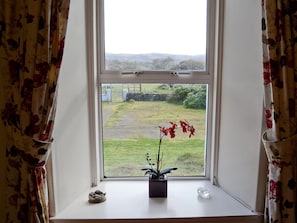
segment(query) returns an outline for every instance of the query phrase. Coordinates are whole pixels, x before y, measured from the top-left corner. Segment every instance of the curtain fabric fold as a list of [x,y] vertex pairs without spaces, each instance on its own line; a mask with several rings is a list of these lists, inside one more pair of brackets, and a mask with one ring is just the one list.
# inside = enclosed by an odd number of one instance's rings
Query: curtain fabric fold
[[297,222],[296,215],[296,172],[297,124],[297,102],[297,33],[297,2],[290,0],[262,0],[262,31],[263,53],[263,72],[265,96],[264,103],[267,130],[263,133],[263,141],[268,161],[267,190],[266,199],[265,218],[266,222],[288,223]]
[[57,90],[57,84],[63,52],[70,0],[45,0],[41,1],[27,0],[18,1],[4,0],[0,2],[0,88],[1,92],[0,103],[0,110],[1,120],[5,128],[5,142],[1,142],[5,145],[7,173],[6,178],[7,183],[6,216],[6,222],[31,222],[49,222],[46,174],[45,166],[50,150],[55,113]]
[[296,156],[297,134],[296,134],[289,138],[283,140],[275,141],[271,141],[267,139],[267,132],[264,132],[263,137],[264,147],[267,155],[268,161],[268,171],[267,192],[265,204],[266,208],[265,219],[266,217],[266,222],[291,222],[296,222],[296,166],[297,162]]

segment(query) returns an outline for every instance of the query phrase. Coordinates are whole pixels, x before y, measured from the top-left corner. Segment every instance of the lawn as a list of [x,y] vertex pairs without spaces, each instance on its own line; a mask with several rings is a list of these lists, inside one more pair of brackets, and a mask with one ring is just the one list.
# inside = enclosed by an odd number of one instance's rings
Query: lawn
[[[104,143],[104,151],[105,173],[105,177],[120,176],[141,176],[145,173],[140,170],[146,163],[145,156],[148,151],[151,155],[153,160],[156,156],[158,145],[158,140],[152,139],[141,138],[136,140],[131,139],[125,140],[106,140]],[[194,139],[183,141],[185,140],[167,139],[162,146],[163,156],[163,167],[178,167],[178,170],[172,172],[171,176],[192,176],[203,175],[204,171],[204,140]]]

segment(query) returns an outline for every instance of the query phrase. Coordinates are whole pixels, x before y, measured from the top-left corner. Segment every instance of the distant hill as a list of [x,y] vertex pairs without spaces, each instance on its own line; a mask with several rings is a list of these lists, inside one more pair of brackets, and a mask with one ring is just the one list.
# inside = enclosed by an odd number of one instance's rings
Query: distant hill
[[107,53],[106,56],[106,60],[109,61],[130,61],[146,63],[146,62],[150,62],[156,59],[163,59],[170,58],[174,60],[177,63],[182,62],[180,61],[193,60],[198,61],[205,62],[205,55],[193,55],[195,56],[189,55],[182,55],[162,54],[157,53],[143,54],[115,54]]

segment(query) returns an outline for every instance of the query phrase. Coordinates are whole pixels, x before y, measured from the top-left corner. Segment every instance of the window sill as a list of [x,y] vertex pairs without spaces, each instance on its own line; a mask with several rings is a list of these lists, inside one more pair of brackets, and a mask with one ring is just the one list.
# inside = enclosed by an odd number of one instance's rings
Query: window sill
[[[251,211],[220,189],[214,186],[208,181],[179,181],[169,180],[168,185],[168,198],[148,198],[148,181],[116,181],[102,182],[99,186],[88,191],[77,199],[67,208],[56,216],[50,219],[52,223],[66,223],[74,221],[78,223],[95,222],[105,223],[108,222],[119,222],[123,223],[134,222],[181,222],[181,220],[184,222],[242,222],[261,222],[262,217]],[[102,203],[92,204],[88,203],[88,193],[97,189],[106,192],[106,201]],[[197,187],[207,187],[211,193],[211,199],[204,199],[197,196]]]

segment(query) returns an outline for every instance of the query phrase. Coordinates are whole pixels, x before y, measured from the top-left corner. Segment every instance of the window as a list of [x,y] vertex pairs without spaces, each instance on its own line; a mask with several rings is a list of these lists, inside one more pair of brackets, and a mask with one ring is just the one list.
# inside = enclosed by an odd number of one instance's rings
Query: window
[[163,147],[164,156],[163,166],[175,166],[179,169],[171,173],[171,176],[180,177],[209,177],[210,155],[210,132],[212,107],[213,75],[213,28],[214,9],[212,0],[101,0],[98,7],[99,34],[98,39],[99,71],[100,107],[102,111],[101,125],[101,170],[102,178],[125,177],[141,177],[144,173],[139,169],[146,164],[145,156],[148,151],[153,159],[157,151],[159,139],[158,125],[165,125],[170,121],[187,120],[196,127],[196,136],[190,140],[179,136],[174,139],[165,139]]
[[[87,78],[90,73],[93,79],[93,72],[87,73],[88,68],[86,52],[95,49],[85,44],[92,42],[85,39],[85,30],[90,33],[90,22],[85,20],[84,8],[93,1],[71,1],[69,24],[67,28],[67,36],[59,84],[59,93],[53,143],[52,147],[54,192],[51,204],[55,206],[57,215],[53,222],[71,222],[75,220],[83,222],[101,220],[115,219],[118,215],[128,221],[126,209],[119,208],[119,199],[124,201],[130,196],[135,199],[140,198],[137,202],[130,201],[127,207],[132,213],[131,218],[140,216],[138,211],[133,211],[135,207],[142,202],[151,205],[147,208],[141,207],[145,213],[142,217],[146,223],[148,218],[153,218],[152,211],[162,210],[171,217],[177,218],[176,214],[181,209],[167,208],[175,204],[179,205],[188,200],[180,194],[169,195],[168,200],[162,204],[147,199],[147,190],[145,180],[140,187],[141,182],[132,181],[128,182],[97,182],[97,173],[90,172],[90,166],[94,165],[89,159],[95,159],[95,144],[93,135],[98,135],[93,126],[89,127],[89,120],[96,120],[92,116],[88,101],[90,97],[88,90],[93,88],[95,82],[87,83]],[[220,28],[225,31],[223,36],[224,44],[218,49],[224,49],[221,74],[222,90],[216,93],[221,96],[222,109],[218,116],[218,123],[216,127],[218,134],[215,144],[219,145],[218,164],[219,171],[215,176],[222,188],[254,210],[262,211],[261,207],[264,203],[265,191],[266,158],[261,143],[262,103],[263,87],[261,81],[261,38],[260,28],[261,8],[252,1],[223,1],[218,0],[217,4],[225,3],[223,19],[226,23]],[[197,215],[186,215],[182,213],[186,221],[194,216],[199,217],[202,210],[214,210],[212,202],[227,203],[221,196],[217,196],[209,202],[203,202],[197,198],[196,188],[204,182],[190,181],[185,180],[181,182],[172,180],[169,186],[175,191],[177,183],[188,190],[187,196],[192,196],[192,201],[196,200]],[[98,184],[100,190],[106,191],[108,196],[108,202],[98,206],[88,205],[86,201],[86,191],[87,187],[91,193],[95,188],[89,188],[91,183]],[[221,216],[227,214],[216,209],[213,213],[218,221],[223,221]],[[134,193],[134,188],[143,189],[142,194]],[[111,215],[105,219],[101,211]],[[91,17],[92,8],[85,14]],[[232,209],[230,214],[235,214],[233,206],[227,206]],[[193,185],[194,190],[189,189],[188,184]],[[139,163],[140,168],[144,163],[142,159]],[[244,215],[242,221],[248,221]],[[196,219],[192,221],[203,221],[203,219]],[[234,222],[239,221],[235,216]],[[128,185],[123,188],[122,183]],[[121,192],[128,190],[127,194]],[[172,144],[171,140],[167,145]],[[94,167],[94,171],[99,169]],[[107,90],[109,85],[105,86]]]

